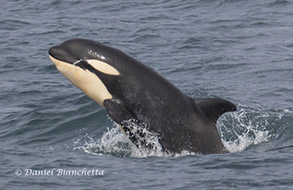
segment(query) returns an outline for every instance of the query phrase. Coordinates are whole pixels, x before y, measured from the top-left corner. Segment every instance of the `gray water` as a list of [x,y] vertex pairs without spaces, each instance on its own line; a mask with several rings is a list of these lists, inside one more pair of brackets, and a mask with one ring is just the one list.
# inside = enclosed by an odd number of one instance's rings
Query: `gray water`
[[[0,104],[1,108],[0,113],[0,189],[226,189],[293,189],[293,128],[292,124],[293,118],[293,2],[282,0],[241,1],[237,0],[165,1],[69,1],[55,0],[35,1],[16,0],[12,1],[1,1],[0,24]],[[238,106],[238,112],[223,114],[217,125],[224,144],[232,152],[227,154],[200,155],[183,153],[172,157],[159,152],[144,153],[137,150],[107,117],[106,112],[63,77],[49,60],[48,53],[49,48],[71,38],[85,38],[95,40],[122,50],[155,70],[170,81],[186,94],[194,98],[219,97],[230,100]]]

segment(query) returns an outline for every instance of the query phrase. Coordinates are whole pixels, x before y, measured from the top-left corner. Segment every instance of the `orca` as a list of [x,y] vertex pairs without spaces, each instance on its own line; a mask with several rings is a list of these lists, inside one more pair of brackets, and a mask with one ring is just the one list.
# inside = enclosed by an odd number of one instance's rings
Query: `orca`
[[[190,98],[151,68],[145,65],[121,51],[98,42],[86,39],[71,39],[49,49],[49,57],[59,71],[76,86],[80,88],[83,92],[105,109],[111,119],[120,126],[121,129],[136,146],[149,149],[154,148],[144,140],[145,135],[143,131],[148,131],[156,135],[163,151],[174,155],[186,151],[193,153],[209,154],[214,153],[223,153],[228,152],[223,145],[216,126],[217,120],[223,113],[236,110],[236,106],[232,103],[226,100],[218,98],[196,99]],[[130,121],[138,125],[128,125]],[[140,129],[133,130],[133,126],[135,126]]]

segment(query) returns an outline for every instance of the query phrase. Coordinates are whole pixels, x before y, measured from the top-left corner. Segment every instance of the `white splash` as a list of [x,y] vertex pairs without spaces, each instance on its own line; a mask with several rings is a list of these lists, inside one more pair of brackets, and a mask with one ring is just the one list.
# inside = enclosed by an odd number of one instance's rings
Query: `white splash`
[[[113,128],[107,128],[107,132],[105,132],[101,138],[96,140],[88,134],[81,136],[74,141],[74,150],[80,150],[86,153],[97,155],[115,155],[121,157],[129,157],[140,158],[153,157],[151,156],[158,157],[176,157],[186,155],[195,155],[195,153],[191,153],[187,151],[183,151],[182,153],[178,154],[171,154],[164,152],[157,136],[143,128],[143,131],[139,130],[140,134],[142,131],[144,134],[143,140],[147,142],[147,144],[151,144],[152,148],[150,149],[138,144],[138,147],[132,143],[126,135],[120,130],[118,125],[114,124]],[[131,127],[131,132],[136,133],[139,127],[136,123],[129,123],[128,127]]]
[[[271,137],[267,128],[268,124],[267,119],[270,116],[266,113],[262,113],[261,116],[255,113],[261,113],[260,110],[256,111],[248,110],[244,109],[240,109],[239,111],[225,115],[218,123],[218,128],[223,141],[224,146],[231,152],[240,152],[254,145],[269,141]],[[230,124],[227,123],[230,122]]]
[[[75,140],[74,144],[75,144],[74,149],[78,149],[90,154],[101,155],[113,155],[121,157],[126,157],[143,158],[152,156],[159,157],[174,157],[190,155],[194,155],[197,153],[192,153],[188,151],[184,151],[179,154],[169,154],[163,151],[157,136],[147,131],[146,128],[130,121],[128,125],[133,133],[139,132],[143,132],[145,134],[143,138],[147,143],[151,144],[153,148],[149,149],[142,146],[138,147],[132,143],[126,135],[119,129],[118,125],[114,124],[113,128],[107,128],[107,131],[103,134],[101,138],[97,139],[92,138],[91,136],[87,134]],[[269,124],[268,119],[270,115],[259,110],[243,109],[243,108],[238,111],[233,113],[227,114],[221,117],[217,124],[224,146],[231,152],[240,152],[245,150],[254,145],[269,141],[271,137],[267,128]]]
[[122,157],[127,156],[130,154],[129,147],[131,144],[126,136],[119,129],[115,127],[110,129],[108,127],[107,130],[100,139],[95,139],[86,133],[85,135],[80,137],[74,141],[75,145],[75,150],[78,149],[90,154],[99,155],[107,154],[118,155]]

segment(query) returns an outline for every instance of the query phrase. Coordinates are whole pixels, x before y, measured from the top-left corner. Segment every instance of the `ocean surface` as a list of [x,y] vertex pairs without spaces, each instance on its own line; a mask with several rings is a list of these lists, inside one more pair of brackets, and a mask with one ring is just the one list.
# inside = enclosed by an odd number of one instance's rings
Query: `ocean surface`
[[[35,0],[1,1],[0,24],[0,181],[0,189],[72,189],[124,189],[218,189],[222,190],[235,189],[293,189],[293,1],[279,0],[214,0],[180,1],[170,0],[127,1]],[[220,97],[231,101],[237,105],[238,111],[222,115],[217,124],[222,140],[231,153],[206,155],[181,153],[175,156],[169,156],[159,152],[140,152],[108,118],[106,112],[66,79],[55,67],[48,57],[48,48],[73,38],[85,38],[95,40],[119,49],[152,68],[170,81],[187,95],[194,98]]]

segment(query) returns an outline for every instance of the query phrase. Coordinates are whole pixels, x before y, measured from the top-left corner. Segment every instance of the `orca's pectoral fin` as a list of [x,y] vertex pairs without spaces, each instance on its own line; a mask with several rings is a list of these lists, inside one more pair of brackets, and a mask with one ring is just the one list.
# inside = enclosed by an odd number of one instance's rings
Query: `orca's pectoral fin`
[[132,118],[133,118],[131,113],[127,110],[126,109],[123,105],[118,103],[115,101],[108,99],[106,100],[104,100],[104,106],[110,118],[114,120],[116,123],[121,124],[122,124],[123,121],[130,120]]
[[133,115],[125,108],[123,104],[121,104],[114,100],[115,101],[109,99],[105,100],[104,101],[104,106],[110,118],[119,125],[120,129],[122,130],[124,134],[128,136],[131,141],[137,146],[139,147],[139,143],[140,143],[137,138],[137,135],[133,133],[127,124],[128,124],[127,121],[130,121],[131,123],[135,123],[136,121],[134,120],[132,121],[129,120],[134,119]]
[[218,98],[209,98],[207,99],[200,99],[194,100],[195,104],[203,111],[206,116],[214,122],[216,123],[218,119],[223,113],[231,111],[236,111],[236,106],[232,103],[226,100],[225,100]]

